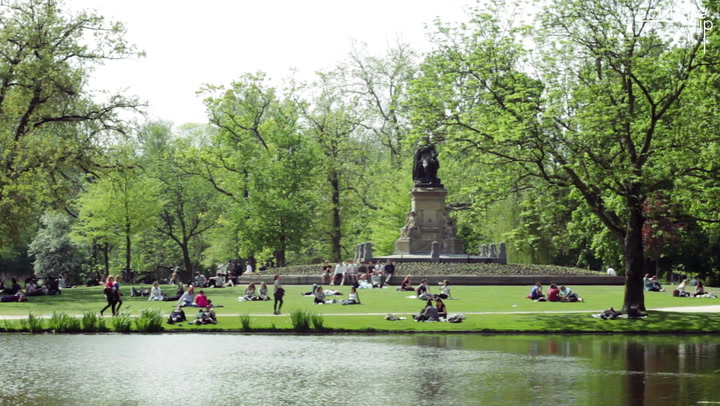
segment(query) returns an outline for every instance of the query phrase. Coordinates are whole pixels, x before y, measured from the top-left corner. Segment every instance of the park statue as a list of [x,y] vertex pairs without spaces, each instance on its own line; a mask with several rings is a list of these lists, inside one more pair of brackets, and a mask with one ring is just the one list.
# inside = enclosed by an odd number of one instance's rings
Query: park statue
[[434,145],[428,142],[427,140],[425,144],[421,145],[416,149],[414,157],[413,178],[416,186],[442,186],[440,179],[437,176],[437,172],[439,168],[439,162],[437,158],[438,154]]
[[419,231],[417,224],[416,217],[416,213],[413,211],[411,211],[406,214],[406,220],[405,224],[401,229],[401,238],[407,238],[412,237],[415,233]]

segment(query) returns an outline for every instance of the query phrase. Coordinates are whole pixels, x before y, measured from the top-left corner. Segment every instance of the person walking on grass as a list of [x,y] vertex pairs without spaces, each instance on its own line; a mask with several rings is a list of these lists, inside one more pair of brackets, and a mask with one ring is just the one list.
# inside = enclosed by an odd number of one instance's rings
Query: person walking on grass
[[281,284],[280,279],[280,275],[275,275],[274,280],[274,315],[279,315],[283,304],[283,299],[285,291]]
[[117,296],[115,285],[115,280],[114,276],[108,276],[104,290],[104,293],[107,301],[107,305],[100,311],[101,316],[103,316],[104,311],[111,307],[112,315],[115,316],[116,314],[116,309],[118,294]]

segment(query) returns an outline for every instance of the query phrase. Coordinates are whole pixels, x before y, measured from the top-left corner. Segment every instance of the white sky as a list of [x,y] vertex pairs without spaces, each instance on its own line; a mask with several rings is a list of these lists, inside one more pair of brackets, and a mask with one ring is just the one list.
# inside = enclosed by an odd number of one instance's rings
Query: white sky
[[322,69],[331,69],[347,56],[351,46],[351,39],[367,43],[371,54],[380,55],[399,38],[421,51],[429,49],[426,25],[431,25],[437,16],[444,22],[466,21],[465,9],[475,4],[473,0],[215,0],[197,1],[175,0],[65,0],[71,9],[93,9],[110,20],[124,22],[128,31],[126,38],[148,54],[145,58],[129,61],[111,61],[96,71],[91,86],[112,91],[123,89],[149,103],[149,118],[166,120],[178,125],[190,122],[203,123],[207,121],[202,100],[195,92],[204,84],[227,85],[245,73],[263,71],[273,80],[280,80],[289,75],[291,69],[298,69],[297,78],[311,80],[313,73]]

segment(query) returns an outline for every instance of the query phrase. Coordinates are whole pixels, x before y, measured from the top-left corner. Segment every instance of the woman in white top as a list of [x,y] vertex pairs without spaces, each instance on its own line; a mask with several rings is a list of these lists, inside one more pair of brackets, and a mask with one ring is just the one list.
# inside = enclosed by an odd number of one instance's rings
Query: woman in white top
[[352,287],[348,295],[348,300],[341,303],[344,305],[360,304],[358,293],[355,287]]
[[148,300],[151,301],[162,301],[164,300],[164,296],[158,282],[156,280],[150,290],[150,294]]
[[256,292],[256,288],[254,284],[255,283],[250,283],[246,289],[245,290],[243,300],[248,301],[253,300],[257,300]]
[[450,292],[449,280],[444,280],[440,285],[440,290],[439,297],[442,299],[448,299],[452,300],[452,298]]

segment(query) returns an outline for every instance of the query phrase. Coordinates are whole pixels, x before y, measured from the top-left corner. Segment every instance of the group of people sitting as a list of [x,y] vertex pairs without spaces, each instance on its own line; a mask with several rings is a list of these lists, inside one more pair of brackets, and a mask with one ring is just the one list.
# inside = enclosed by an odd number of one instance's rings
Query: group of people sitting
[[254,283],[250,283],[245,290],[243,296],[238,297],[238,301],[269,301],[268,290],[266,283],[262,282],[258,291]]
[[176,304],[177,306],[188,307],[194,307],[205,308],[212,302],[208,299],[203,290],[196,293],[193,285],[189,285],[188,290],[187,289],[178,300]]
[[[426,304],[419,314],[412,316],[417,321],[441,321],[446,320],[448,315],[447,308],[443,301],[440,297],[434,297],[436,298],[427,300]],[[435,306],[433,306],[433,299],[435,302]]]
[[326,260],[322,266],[321,281],[321,285],[352,285],[356,287],[367,288],[381,288],[390,282],[395,270],[395,266],[390,259],[386,263],[370,261],[367,264],[362,260],[358,266],[354,260],[349,260],[347,264],[341,260],[334,267]]
[[[423,278],[417,288],[414,289],[416,298],[422,300],[429,300],[437,298],[444,299],[452,299],[450,292],[450,284],[448,280],[439,283],[440,292],[437,294],[431,294],[427,279]],[[399,291],[406,290],[412,290],[410,283],[410,276],[408,275],[398,289]]]
[[330,304],[339,302],[345,305],[352,304],[360,304],[359,297],[356,286],[352,286],[348,295],[348,300],[329,299],[329,296],[343,296],[342,292],[338,290],[328,289],[324,289],[322,285],[314,284],[312,287],[311,291],[305,292],[301,292],[301,296],[309,296],[313,297],[313,304]]
[[558,288],[557,284],[551,283],[549,290],[548,288],[547,298],[543,292],[541,282],[536,282],[535,286],[531,289],[530,293],[527,297],[532,300],[537,301],[566,302],[583,302],[583,299],[570,289],[564,285],[562,285]]
[[62,293],[60,288],[65,288],[65,278],[61,275],[58,277],[48,276],[44,278],[44,284],[39,284],[39,278],[34,276],[26,279],[24,288],[19,284],[16,278],[12,278],[9,286],[6,286],[4,282],[0,280],[0,302],[23,302],[27,301],[29,296],[58,295]]
[[[688,279],[683,279],[676,289],[673,292],[673,296],[680,297],[716,297],[715,293],[707,292],[705,289],[703,283],[699,280],[695,280],[692,282],[688,282]],[[687,292],[686,289],[694,284],[695,289],[694,293]]]
[[[199,308],[194,320],[188,324],[200,325],[207,324],[217,324],[217,316],[213,306],[210,302],[205,308]],[[186,315],[181,306],[177,306],[168,317],[167,324],[174,324],[186,321]]]

